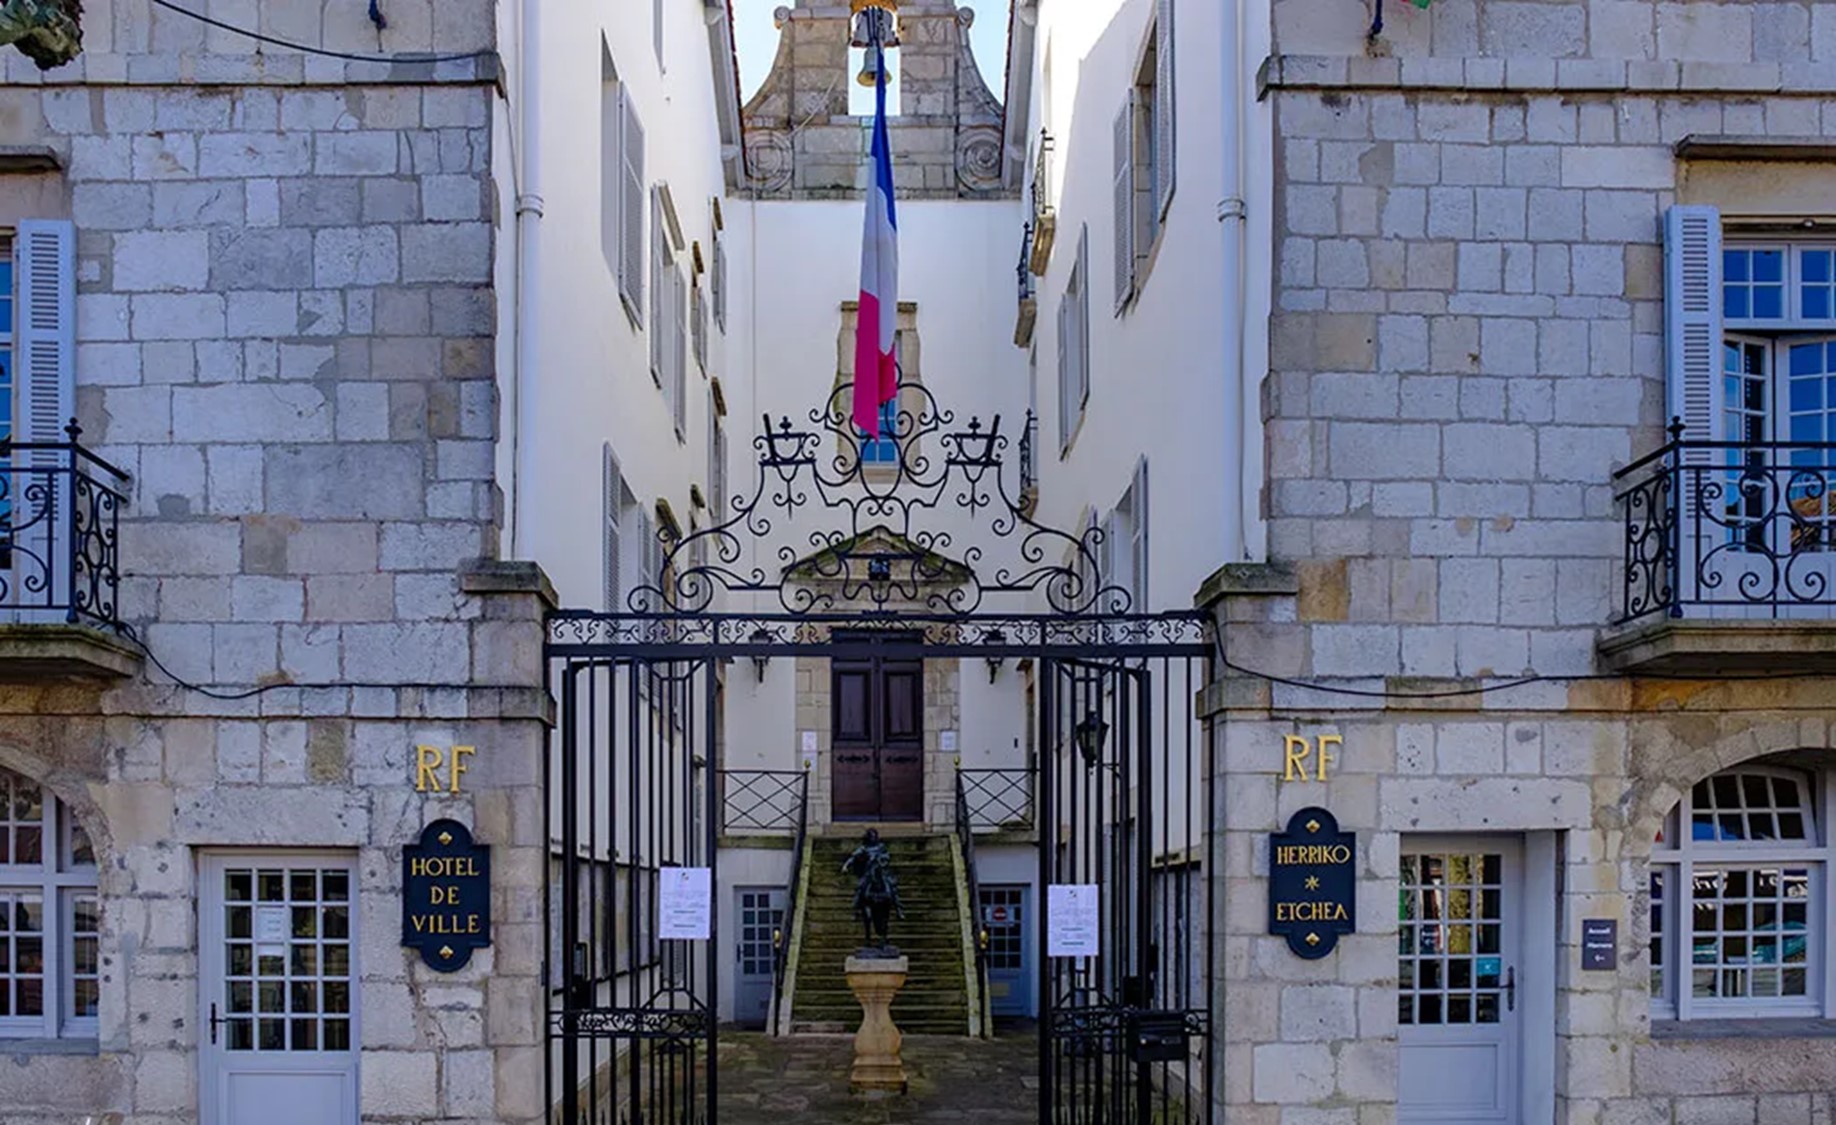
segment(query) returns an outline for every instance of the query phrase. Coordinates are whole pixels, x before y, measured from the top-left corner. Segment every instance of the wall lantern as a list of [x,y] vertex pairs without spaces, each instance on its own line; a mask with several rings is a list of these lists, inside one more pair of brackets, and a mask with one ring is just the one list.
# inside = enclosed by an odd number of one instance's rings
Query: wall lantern
[[[770,661],[770,656],[763,652],[754,652],[751,658],[754,664],[758,682],[762,684]],[[748,640],[755,645],[764,645],[771,641],[771,634],[761,625],[749,635]]]
[[1074,732],[1077,745],[1088,767],[1093,769],[1100,761],[1110,725],[1093,709],[1075,725]]
[[[985,657],[989,673],[989,683],[994,684],[1005,657],[997,653],[992,653]],[[1004,630],[996,628],[988,631],[984,639],[986,643],[992,646],[1004,645],[1007,640]]]

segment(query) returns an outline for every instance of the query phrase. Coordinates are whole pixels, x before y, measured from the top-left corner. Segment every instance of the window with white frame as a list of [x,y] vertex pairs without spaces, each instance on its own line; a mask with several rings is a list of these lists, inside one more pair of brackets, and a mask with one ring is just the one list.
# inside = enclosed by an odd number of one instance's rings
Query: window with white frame
[[1172,198],[1175,181],[1174,0],[1157,0],[1155,19],[1144,45],[1135,78],[1126,94],[1114,122],[1114,166],[1115,310],[1122,312],[1145,280],[1143,269],[1162,228]]
[[727,520],[727,448],[724,421],[724,408],[717,380],[711,380],[708,390],[707,401],[708,435],[707,456],[708,501],[712,525],[717,527]]
[[[1701,205],[1677,205],[1666,214],[1666,286],[1667,416],[1681,422],[1685,441],[1733,443],[1718,449],[1685,448],[1679,456],[1685,466],[1724,466],[1738,479],[1780,468],[1807,470],[1781,482],[1787,493],[1773,498],[1766,487],[1723,487],[1706,499],[1722,509],[1705,514],[1736,553],[1728,565],[1738,565],[1738,553],[1748,549],[1773,553],[1829,549],[1836,540],[1836,492],[1826,486],[1832,460],[1822,444],[1836,441],[1836,239],[1783,237],[1772,231],[1726,227],[1717,208]],[[1685,478],[1693,502],[1696,473]]]
[[677,257],[683,249],[681,229],[667,186],[659,184],[652,192],[651,278],[656,307],[649,337],[649,360],[652,377],[662,392],[680,442],[686,440],[686,377],[689,285]]
[[1834,774],[1754,763],[1700,781],[1670,815],[1653,849],[1650,873],[1650,982],[1654,1016],[1681,1020],[1781,1016],[1828,1017],[1836,1008],[1828,966],[1832,933],[1828,837],[1825,825]]
[[717,329],[724,334],[727,329],[727,304],[728,272],[723,212],[719,200],[715,199],[712,204],[713,218],[713,250],[710,268],[710,279],[712,314]]
[[94,1037],[99,1006],[100,922],[95,853],[87,834],[68,809],[33,780],[0,767],[0,1038]]
[[1088,273],[1088,242],[1087,229],[1081,229],[1072,269],[1057,313],[1057,384],[1060,456],[1067,452],[1083,417],[1090,391]]
[[609,50],[602,42],[601,141],[601,251],[615,278],[621,304],[637,326],[643,325],[645,286],[644,260],[645,164],[644,132],[626,85],[620,81]]

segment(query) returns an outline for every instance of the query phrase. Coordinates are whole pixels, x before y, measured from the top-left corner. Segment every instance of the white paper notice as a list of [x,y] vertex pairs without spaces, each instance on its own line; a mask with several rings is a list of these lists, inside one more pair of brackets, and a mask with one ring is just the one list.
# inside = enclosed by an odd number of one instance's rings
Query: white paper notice
[[818,732],[811,730],[801,731],[801,749],[807,754],[815,754],[818,750]]
[[659,912],[660,916],[659,937],[664,940],[705,940],[710,937],[711,921],[711,880],[709,867],[692,868],[663,868],[660,877]]
[[1056,884],[1048,886],[1048,957],[1092,957],[1100,954],[1099,889],[1095,884],[1070,885]]
[[940,734],[940,751],[945,752],[955,752],[958,748],[958,736],[956,730],[942,730]]

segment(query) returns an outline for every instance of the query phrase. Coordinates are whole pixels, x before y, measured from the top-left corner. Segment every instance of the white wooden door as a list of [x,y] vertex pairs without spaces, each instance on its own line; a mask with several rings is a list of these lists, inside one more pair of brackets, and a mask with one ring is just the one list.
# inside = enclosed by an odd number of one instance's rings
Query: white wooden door
[[1517,995],[1517,966],[1521,924],[1522,848],[1515,839],[1458,838],[1404,841],[1399,899],[1399,1030],[1400,1066],[1397,1117],[1399,1124],[1454,1123],[1461,1125],[1516,1125],[1520,1121],[1518,1087],[1521,1047]]
[[200,874],[200,1120],[205,1125],[354,1125],[358,1122],[355,865],[349,856],[299,852],[280,854],[224,853],[204,856]]

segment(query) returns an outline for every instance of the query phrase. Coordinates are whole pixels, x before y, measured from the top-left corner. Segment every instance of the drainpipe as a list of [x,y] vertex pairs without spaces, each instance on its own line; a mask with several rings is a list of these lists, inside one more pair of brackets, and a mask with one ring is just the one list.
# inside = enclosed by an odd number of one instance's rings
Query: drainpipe
[[540,190],[541,175],[539,90],[541,81],[539,12],[543,0],[523,0],[521,7],[521,76],[517,87],[521,102],[520,122],[516,131],[520,133],[521,176],[515,201],[517,233],[516,342],[515,374],[512,383],[512,400],[505,411],[511,418],[512,474],[509,502],[510,537],[509,558],[522,558],[527,548],[521,504],[521,485],[529,471],[526,461],[532,445],[523,441],[523,420],[529,413],[529,398],[539,373],[540,336],[535,323],[539,305],[540,223],[545,205]]
[[1233,482],[1227,493],[1224,516],[1225,560],[1249,559],[1245,510],[1246,393],[1245,389],[1243,251],[1246,213],[1243,195],[1242,140],[1241,27],[1243,0],[1231,0],[1221,13],[1220,82],[1222,101],[1220,115],[1223,173],[1218,218],[1222,226],[1222,281],[1221,290],[1225,400],[1222,431],[1228,436],[1224,480]]

